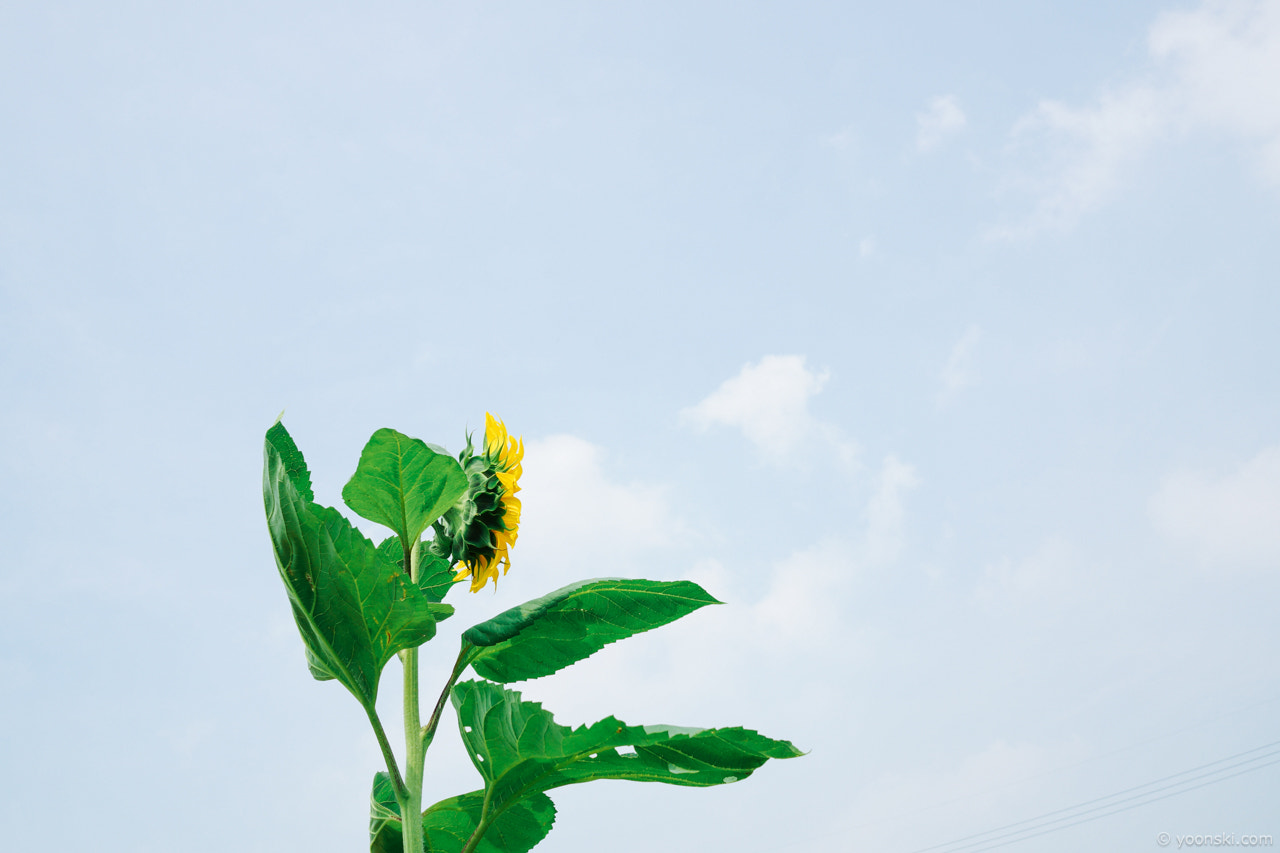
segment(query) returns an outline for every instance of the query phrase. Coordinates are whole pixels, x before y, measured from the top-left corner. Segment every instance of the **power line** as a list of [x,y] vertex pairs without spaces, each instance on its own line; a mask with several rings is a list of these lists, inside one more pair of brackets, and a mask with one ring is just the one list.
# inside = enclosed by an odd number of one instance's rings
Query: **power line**
[[[1254,764],[1263,759],[1280,756],[1279,749],[1157,788],[1153,786],[1240,758],[1280,746],[1280,740],[1107,795],[944,843],[915,850],[911,853],[925,853],[946,849],[946,853],[955,853],[973,848],[988,850],[1121,812],[1279,763],[1280,757],[1264,764]],[[1108,809],[1135,800],[1142,800],[1130,805],[1060,826],[1051,826],[1104,809]],[[1225,776],[1219,774],[1249,764],[1256,765]],[[1183,787],[1189,783],[1213,776],[1219,777],[1190,787]],[[1121,799],[1115,798],[1144,789],[1152,789]],[[1151,796],[1174,788],[1182,788],[1159,797]],[[986,847],[977,846],[999,840],[1001,843]],[[1050,820],[1055,815],[1065,815]]]
[[999,848],[1022,841],[1123,812],[1145,805],[1165,799],[1241,775],[1280,763],[1280,758],[1273,761],[1247,768],[1243,770],[1187,788],[1173,792],[1108,812],[1056,827],[1029,834],[996,844],[974,849],[971,853],[978,853]]
[[[1068,770],[1094,763],[1155,743],[1172,738],[1187,731],[1193,730],[1261,706],[1280,702],[1280,694],[1266,698],[1213,715],[1151,737],[1067,764],[1058,766],[978,791],[972,791],[948,799],[890,814],[879,816],[875,819],[862,822],[851,828],[858,829],[900,820],[992,793],[1010,787],[1023,785],[1030,780],[1061,773]],[[936,848],[923,848],[929,851]]]

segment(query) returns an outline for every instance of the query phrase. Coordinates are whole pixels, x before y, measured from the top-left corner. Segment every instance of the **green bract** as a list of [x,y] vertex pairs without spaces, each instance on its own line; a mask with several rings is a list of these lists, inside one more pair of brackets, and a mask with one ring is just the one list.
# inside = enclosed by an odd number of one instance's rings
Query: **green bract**
[[[741,728],[699,729],[628,725],[612,717],[576,729],[560,725],[539,705],[500,685],[549,675],[595,653],[608,644],[666,624],[717,601],[695,583],[605,578],[579,582],[505,611],[462,632],[458,657],[426,725],[420,722],[417,648],[435,636],[438,622],[454,612],[442,599],[457,582],[460,545],[421,539],[433,525],[438,537],[463,528],[454,518],[492,501],[498,475],[507,523],[490,520],[476,528],[504,553],[514,542],[520,502],[513,500],[523,447],[494,418],[486,419],[501,441],[487,441],[507,455],[496,475],[468,476],[460,462],[426,443],[386,428],[371,436],[341,497],[361,517],[388,527],[393,534],[376,546],[334,508],[316,504],[306,462],[280,422],[267,431],[264,452],[263,498],[273,549],[313,676],[342,683],[365,708],[388,768],[375,776],[371,798],[370,850],[379,853],[526,853],[545,837],[556,820],[548,790],[605,778],[701,787],[741,781],[770,759],[800,756],[794,745]],[[452,700],[464,742],[484,787],[421,808],[424,760],[448,699]],[[404,665],[405,735],[404,774],[374,708],[382,669],[397,654]],[[475,591],[496,568],[484,561],[465,565]],[[468,667],[485,680],[458,682]],[[465,450],[460,459],[471,464],[474,455]]]

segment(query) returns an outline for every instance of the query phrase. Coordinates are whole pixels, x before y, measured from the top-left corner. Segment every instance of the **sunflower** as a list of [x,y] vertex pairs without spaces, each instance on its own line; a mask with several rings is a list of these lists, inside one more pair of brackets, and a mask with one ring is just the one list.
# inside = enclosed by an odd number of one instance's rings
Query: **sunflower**
[[520,500],[514,496],[520,489],[518,480],[522,472],[523,442],[509,435],[503,422],[486,413],[486,427],[482,452],[476,453],[470,438],[459,458],[469,482],[468,493],[436,523],[432,551],[455,563],[458,571],[455,582],[470,577],[472,593],[481,590],[491,578],[497,584],[499,564],[504,575],[510,568],[510,550],[517,540],[521,509]]

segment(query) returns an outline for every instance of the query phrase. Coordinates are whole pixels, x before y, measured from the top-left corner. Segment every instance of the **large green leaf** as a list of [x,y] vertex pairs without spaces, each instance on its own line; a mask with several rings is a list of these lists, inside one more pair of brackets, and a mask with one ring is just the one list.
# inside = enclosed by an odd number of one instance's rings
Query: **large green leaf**
[[424,442],[384,427],[374,433],[363,450],[355,473],[343,489],[342,496],[347,505],[362,517],[389,527],[403,541],[418,541],[426,528],[455,503],[467,491],[467,479],[456,459],[431,449]]
[[335,509],[314,504],[302,494],[296,484],[310,481],[302,458],[282,424],[277,423],[267,433],[264,454],[264,502],[274,551],[313,674],[320,679],[337,678],[367,709],[374,706],[380,674],[388,659],[400,649],[416,647],[434,636],[437,613],[448,605],[433,605],[396,565],[385,560],[368,540]]
[[[445,559],[431,551],[429,542],[418,542],[418,586],[431,602],[441,602],[445,595],[458,583],[453,579],[458,572]],[[391,536],[378,545],[378,549],[383,556],[403,568],[403,551],[398,536]],[[449,608],[448,614],[453,613],[451,605],[442,605]]]
[[[488,827],[476,849],[477,853],[527,853],[548,834],[555,820],[555,808],[549,797],[539,793],[510,804],[507,808],[491,817]],[[429,853],[459,853],[479,823],[483,809],[484,791],[476,791],[436,803],[423,813],[423,827]],[[371,853],[401,853],[403,848],[401,815],[388,774],[379,772],[375,777],[371,800],[370,843]]]
[[522,701],[519,694],[487,681],[467,681],[454,686],[452,696],[465,744],[490,793],[492,808],[502,808],[531,794],[566,785],[602,779],[624,779],[700,787],[719,785],[744,779],[771,758],[790,758],[803,754],[787,741],[774,740],[744,728],[694,729],[665,726],[631,726],[611,717],[591,725],[572,729],[560,725],[537,703]]
[[707,605],[719,603],[697,584],[687,581],[663,582],[635,579],[604,579],[577,583],[506,611],[463,632],[463,640],[475,646],[468,660],[478,674],[492,680],[506,683],[545,676],[587,657],[612,642],[664,625]]

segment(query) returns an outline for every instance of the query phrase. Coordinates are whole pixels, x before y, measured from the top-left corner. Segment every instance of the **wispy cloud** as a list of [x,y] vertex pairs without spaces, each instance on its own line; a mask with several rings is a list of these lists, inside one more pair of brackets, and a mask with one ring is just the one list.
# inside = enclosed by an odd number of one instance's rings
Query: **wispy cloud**
[[1138,159],[1167,127],[1170,116],[1167,93],[1140,85],[1103,95],[1095,105],[1077,109],[1055,101],[1042,101],[1034,112],[1020,120],[1013,130],[1014,151],[1028,154],[1036,162],[1012,181],[1035,199],[1032,213],[1018,224],[991,229],[990,235],[999,238],[1025,237],[1049,228],[1068,226],[1109,198],[1119,185],[1125,168]]
[[967,123],[967,119],[955,95],[945,95],[932,98],[924,110],[916,114],[916,149],[921,152],[928,152],[937,148],[947,139],[963,130]]
[[847,541],[837,538],[829,538],[792,553],[774,567],[772,580],[764,597],[755,604],[751,612],[752,621],[757,623],[746,630],[758,636],[773,636],[784,642],[807,643],[817,639],[828,639],[841,633],[844,629],[842,614],[843,603],[852,581],[860,569],[858,556]]
[[[859,529],[841,530],[836,526],[831,534],[793,552],[775,564],[766,594],[753,605],[751,616],[754,624],[742,628],[754,636],[808,643],[819,637],[833,637],[851,630],[847,622],[848,599],[858,577],[897,562],[907,542],[907,498],[921,482],[913,466],[891,455],[884,458],[875,480],[875,488],[865,507],[865,525]],[[715,581],[718,588],[732,589],[732,580],[719,574],[718,563],[699,566],[696,573]]]
[[891,454],[884,459],[877,481],[877,488],[868,505],[867,518],[866,560],[871,565],[889,563],[897,559],[905,543],[905,504],[907,495],[917,487],[920,481],[913,466],[903,462]]
[[985,601],[1024,606],[1050,599],[1061,601],[1072,597],[1072,578],[1075,561],[1072,551],[1066,541],[1058,537],[1051,537],[1042,543],[1035,552],[1017,561],[1005,558],[986,566],[977,593],[978,598]]
[[607,474],[605,450],[583,439],[572,435],[555,435],[527,442],[521,496],[523,503],[521,534],[515,555],[515,560],[537,560],[545,564],[544,571],[557,572],[556,581],[570,582],[584,571],[602,574],[602,566],[613,566],[644,550],[668,544],[680,526],[671,514],[664,488],[655,484],[617,482]]
[[1150,33],[1149,48],[1154,59],[1171,64],[1175,79],[1173,87],[1187,123],[1225,130],[1257,145],[1263,173],[1272,181],[1280,184],[1280,100],[1275,96],[1280,87],[1280,5],[1272,0],[1211,0],[1197,10],[1164,13]]
[[1208,0],[1199,9],[1162,13],[1148,33],[1148,64],[1132,81],[1104,90],[1091,105],[1075,106],[1047,98],[1015,124],[1011,136],[1011,155],[1021,164],[1009,180],[1013,188],[1029,194],[1033,201],[1031,213],[1019,221],[989,230],[994,238],[1023,238],[1046,229],[1071,226],[1080,216],[1104,203],[1121,187],[1125,171],[1163,139],[1198,131],[1220,132],[1245,141],[1255,147],[1262,175],[1280,185],[1280,100],[1273,95],[1280,87],[1280,4],[1258,0]]
[[980,376],[975,363],[977,346],[982,336],[982,330],[976,325],[971,324],[953,347],[948,360],[940,375],[941,386],[936,401],[940,408],[949,404],[964,390],[976,384]]
[[1149,513],[1155,527],[1173,542],[1189,549],[1202,564],[1218,569],[1263,569],[1280,570],[1280,444],[1266,449],[1233,471],[1219,475],[1189,471],[1174,473],[1166,478],[1150,501]]
[[809,401],[823,389],[829,377],[829,371],[810,371],[801,355],[768,355],[758,363],[745,365],[737,375],[727,380],[699,403],[680,412],[682,421],[703,432],[717,426],[739,429],[765,459],[779,465],[797,457],[805,447],[820,445],[835,452],[845,462],[852,463],[856,455],[856,446],[844,437],[835,426],[815,418],[809,410]]

